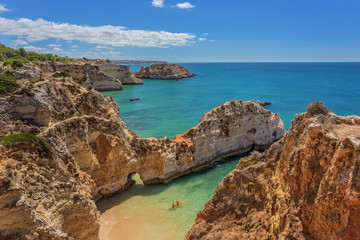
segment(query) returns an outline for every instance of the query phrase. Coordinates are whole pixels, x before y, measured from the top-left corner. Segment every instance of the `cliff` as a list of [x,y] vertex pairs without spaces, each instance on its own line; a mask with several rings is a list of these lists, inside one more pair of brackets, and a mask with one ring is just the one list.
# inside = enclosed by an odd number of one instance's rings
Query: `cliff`
[[92,87],[99,91],[103,91],[122,90],[122,84],[120,80],[113,76],[108,75],[101,71],[99,69],[98,65],[94,65],[80,60],[68,62],[52,62],[46,61],[37,63],[40,68],[44,72],[49,76],[55,73],[59,73],[63,72],[68,74],[73,80],[80,84],[90,83]]
[[39,63],[39,66],[29,64],[6,73],[16,76],[16,88],[0,95],[0,195],[0,239],[98,239],[98,223],[99,214],[95,205],[96,200],[123,190],[132,184],[131,175],[137,171],[145,184],[167,182],[176,177],[209,165],[214,161],[230,154],[264,148],[280,138],[284,132],[283,124],[278,115],[268,111],[255,102],[232,101],[220,106],[205,114],[197,126],[173,139],[138,138],[135,133],[128,129],[120,117],[118,104],[110,97],[105,97],[93,89],[91,85],[81,81],[84,67],[74,63],[74,66],[56,64],[56,71],[68,71],[69,77],[53,77],[53,63]]
[[98,66],[100,66],[100,71],[104,72],[106,75],[111,76],[115,78],[120,80],[123,85],[139,85],[144,83],[138,78],[136,78],[134,74],[130,71],[130,67],[127,65],[120,65],[113,63],[104,63]]
[[137,78],[146,79],[178,79],[187,78],[195,76],[195,74],[191,74],[189,70],[177,64],[163,63],[165,64],[154,64],[148,67],[142,66],[140,70],[134,73]]
[[333,239],[360,239],[360,223],[359,219],[360,199],[359,175],[360,171],[360,118],[356,116],[340,117],[328,111],[322,103],[316,102],[309,105],[306,113],[296,115],[289,130],[281,140],[275,143],[263,153],[255,152],[245,159],[241,159],[237,168],[224,178],[217,188],[212,198],[198,214],[195,223],[186,236],[186,239]]

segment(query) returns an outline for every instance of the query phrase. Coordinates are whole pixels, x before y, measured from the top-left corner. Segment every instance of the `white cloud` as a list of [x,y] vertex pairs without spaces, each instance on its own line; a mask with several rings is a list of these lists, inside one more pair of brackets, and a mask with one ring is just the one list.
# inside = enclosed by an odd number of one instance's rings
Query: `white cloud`
[[29,44],[25,41],[21,39],[16,39],[18,40],[13,40],[12,43],[14,46],[23,45],[27,45]]
[[156,7],[160,7],[161,8],[165,6],[164,4],[164,0],[153,0],[152,2],[152,6]]
[[52,47],[61,47],[61,44],[50,44],[47,46]]
[[0,12],[8,12],[12,10],[10,9],[8,9],[4,6],[6,5],[0,4]]
[[199,38],[198,41],[206,41],[208,39],[206,38]]
[[41,53],[45,53],[49,52],[47,49],[39,47],[31,46],[24,46],[26,47],[22,47],[27,51],[31,51]]
[[55,51],[64,51],[60,48],[56,47],[52,50]]
[[107,45],[118,47],[130,46],[135,47],[158,47],[181,46],[188,45],[194,42],[195,35],[187,33],[175,33],[164,31],[134,30],[130,30],[124,27],[120,26],[105,25],[96,27],[75,25],[76,24],[50,22],[42,19],[33,20],[25,18],[14,20],[0,17],[0,35],[13,36],[20,36],[30,42],[40,41],[52,38],[58,39],[62,39],[67,41],[71,41],[75,40],[92,44]]
[[208,36],[210,34],[206,33],[203,33],[204,36]]
[[113,50],[113,48],[106,46],[101,45],[94,47],[97,49],[104,49]]
[[71,48],[78,48],[80,46],[76,45],[72,45]]
[[177,7],[181,9],[188,9],[196,7],[195,6],[190,4],[189,2],[186,2],[182,3],[177,3],[176,6]]

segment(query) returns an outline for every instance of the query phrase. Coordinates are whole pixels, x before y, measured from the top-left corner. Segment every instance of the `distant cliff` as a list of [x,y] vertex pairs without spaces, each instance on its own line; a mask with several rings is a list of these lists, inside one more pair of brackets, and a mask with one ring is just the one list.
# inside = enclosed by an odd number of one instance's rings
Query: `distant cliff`
[[148,67],[142,66],[140,70],[134,73],[137,78],[146,79],[179,79],[191,77],[195,76],[195,74],[190,73],[190,71],[182,66],[181,66],[177,64],[170,64],[168,63],[164,64],[154,64]]
[[360,200],[360,118],[356,116],[340,117],[328,111],[322,103],[314,102],[309,105],[306,113],[296,115],[289,130],[281,140],[275,143],[263,153],[255,152],[248,157],[241,159],[237,168],[224,178],[217,188],[212,198],[198,214],[195,223],[186,236],[186,239],[360,239],[360,222],[359,218]]

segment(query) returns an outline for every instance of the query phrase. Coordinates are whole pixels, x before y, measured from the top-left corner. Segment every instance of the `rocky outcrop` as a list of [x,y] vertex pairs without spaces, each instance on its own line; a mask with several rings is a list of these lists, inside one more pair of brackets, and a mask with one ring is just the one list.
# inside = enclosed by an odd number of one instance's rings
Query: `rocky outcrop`
[[[0,239],[98,239],[98,226],[97,221],[99,214],[95,205],[96,200],[123,190],[132,184],[131,175],[137,171],[145,184],[149,184],[170,181],[176,177],[207,166],[225,156],[254,149],[263,149],[280,138],[284,132],[283,125],[278,115],[267,111],[255,102],[232,101],[219,106],[203,116],[198,125],[174,139],[165,138],[159,139],[152,138],[140,139],[125,124],[120,117],[118,104],[110,97],[106,97],[97,92],[88,84],[81,82],[83,67],[75,64],[56,66],[56,71],[68,71],[70,77],[52,77],[54,70],[50,63],[40,65],[41,70],[33,76],[34,81],[21,77],[16,81],[21,87],[25,86],[33,92],[34,96],[6,94],[0,96],[0,138],[19,133],[31,134],[44,140],[44,143],[30,139],[0,144]],[[15,71],[25,71],[21,67]],[[43,144],[49,145],[46,149]]]
[[122,85],[121,81],[113,76],[110,76],[99,70],[99,66],[88,63],[80,60],[76,61],[62,62],[52,62],[46,61],[37,63],[42,70],[47,73],[49,78],[54,72],[65,72],[76,82],[83,85],[88,83],[98,91],[105,91],[122,90]]
[[187,235],[186,239],[353,239],[360,239],[360,223],[359,219],[360,197],[359,177],[360,173],[360,118],[356,116],[341,117],[329,112],[320,102],[310,104],[306,113],[296,115],[289,130],[281,140],[274,144],[262,154],[255,152],[248,157],[240,160],[238,167],[227,176],[223,180],[217,188],[212,198],[198,214],[195,223]]
[[187,69],[177,64],[164,63],[162,64],[154,64],[148,67],[142,66],[140,70],[134,73],[137,78],[144,79],[178,79],[187,78],[195,76],[195,74],[189,73],[191,72]]
[[142,80],[138,78],[136,78],[134,74],[130,71],[130,67],[127,65],[120,65],[113,63],[104,63],[98,66],[100,66],[100,71],[104,72],[106,75],[111,76],[115,78],[120,80],[123,85],[139,85],[143,84]]

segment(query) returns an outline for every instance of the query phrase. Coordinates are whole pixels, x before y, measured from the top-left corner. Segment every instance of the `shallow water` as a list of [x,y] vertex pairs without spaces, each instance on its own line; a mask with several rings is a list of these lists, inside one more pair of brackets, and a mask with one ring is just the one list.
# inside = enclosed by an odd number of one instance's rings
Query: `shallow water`
[[[120,106],[121,115],[128,127],[132,129],[141,137],[173,137],[196,125],[203,114],[220,104],[233,99],[271,101],[272,105],[265,108],[280,115],[287,129],[294,115],[306,111],[306,106],[312,101],[324,101],[329,110],[341,115],[360,115],[360,63],[184,63],[183,65],[199,76],[178,81],[170,80],[144,80],[145,85],[135,86],[124,86],[124,91],[112,92],[105,92],[104,95],[113,96]],[[227,162],[209,170],[182,177],[168,184],[149,186],[137,184],[125,192],[99,202],[99,208],[102,212],[101,219],[100,236],[102,240],[127,239],[131,240],[140,239],[182,239],[193,223],[197,213],[211,197],[217,185],[237,164],[239,157],[232,157]],[[167,209],[173,201],[185,201],[184,206],[171,211]],[[130,102],[129,99],[138,97],[142,100]],[[133,71],[139,69],[138,65],[131,67]]]
[[[236,156],[228,158],[214,167],[203,171],[178,178],[170,183],[150,186],[144,186],[136,175],[137,183],[128,190],[122,193],[110,198],[99,201],[97,202],[99,209],[102,213],[100,221],[100,240],[115,240],[119,239],[136,240],[156,240],[183,239],[186,233],[191,227],[195,220],[197,212],[204,208],[204,203],[210,199],[216,187],[227,174],[235,168],[240,157]],[[184,205],[172,210],[168,210],[169,205],[177,201],[185,201]]]

